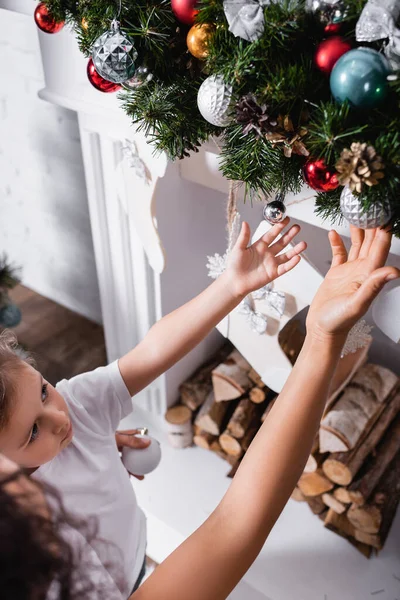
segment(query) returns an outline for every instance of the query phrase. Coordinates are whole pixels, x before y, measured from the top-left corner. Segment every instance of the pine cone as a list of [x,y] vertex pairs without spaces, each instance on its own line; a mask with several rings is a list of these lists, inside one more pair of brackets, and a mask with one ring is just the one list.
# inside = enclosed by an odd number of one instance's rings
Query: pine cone
[[236,104],[236,121],[242,125],[244,135],[254,130],[256,133],[257,137],[261,137],[263,134],[274,131],[277,125],[277,120],[269,115],[269,107],[266,105],[259,105],[253,94],[248,94],[242,97]]
[[383,171],[385,167],[381,157],[377,155],[376,151],[373,146],[369,146],[365,143],[354,142],[349,149],[343,149],[340,159],[336,162],[336,169],[338,172],[338,179],[341,185],[348,185],[352,192],[361,193],[363,185],[364,184],[370,187],[378,184],[380,179],[385,178]]

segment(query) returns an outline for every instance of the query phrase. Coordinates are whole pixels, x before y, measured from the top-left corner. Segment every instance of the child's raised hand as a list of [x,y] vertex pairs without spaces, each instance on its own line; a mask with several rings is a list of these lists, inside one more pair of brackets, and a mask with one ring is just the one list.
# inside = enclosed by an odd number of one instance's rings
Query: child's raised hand
[[400,277],[400,271],[394,267],[384,266],[389,253],[392,236],[389,228],[364,230],[351,226],[351,235],[352,245],[348,254],[341,238],[336,231],[330,231],[329,238],[332,250],[332,265],[317,293],[310,307],[307,319],[307,329],[310,334],[325,339],[337,336],[345,336],[354,324],[366,313],[372,302],[387,281]]
[[253,244],[249,246],[251,232],[248,223],[243,222],[239,237],[228,258],[226,273],[230,278],[236,294],[240,296],[244,296],[268,284],[278,277],[294,268],[300,261],[299,254],[305,250],[307,246],[305,242],[300,242],[285,253],[278,255],[300,231],[300,226],[294,224],[277,242],[276,239],[290,222],[289,217],[280,223],[276,225]]

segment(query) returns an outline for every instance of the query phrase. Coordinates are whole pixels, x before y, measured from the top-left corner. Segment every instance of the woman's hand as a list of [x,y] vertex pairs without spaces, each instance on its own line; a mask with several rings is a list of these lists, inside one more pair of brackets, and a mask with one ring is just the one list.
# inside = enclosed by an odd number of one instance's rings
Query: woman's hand
[[364,231],[351,225],[351,237],[352,245],[348,255],[341,238],[336,231],[330,231],[329,238],[332,250],[332,265],[317,293],[311,305],[307,319],[307,332],[316,337],[325,339],[337,336],[344,339],[351,328],[368,310],[373,300],[386,283],[400,276],[400,271],[394,267],[384,266],[389,253],[392,236],[388,229],[373,229]]
[[299,254],[306,249],[306,242],[300,242],[287,252],[277,256],[293,239],[299,232],[301,228],[297,225],[292,226],[277,242],[276,239],[290,222],[288,217],[283,222],[276,225],[253,244],[249,246],[251,232],[248,223],[244,222],[238,239],[228,258],[226,273],[232,285],[235,295],[244,297],[251,292],[261,288],[295,267],[300,261]]
[[[115,437],[118,450],[121,452],[124,446],[125,447],[136,449],[143,449],[148,447],[152,443],[148,440],[136,437],[137,434],[141,433],[141,430],[137,429],[132,430],[116,431]],[[136,475],[132,473],[128,473],[131,475],[140,480],[144,480],[144,476]]]

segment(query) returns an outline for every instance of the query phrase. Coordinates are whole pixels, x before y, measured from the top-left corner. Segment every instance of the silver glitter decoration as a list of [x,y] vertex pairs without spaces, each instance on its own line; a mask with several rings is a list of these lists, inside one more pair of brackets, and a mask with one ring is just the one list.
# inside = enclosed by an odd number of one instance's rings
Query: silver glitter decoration
[[273,289],[273,285],[274,284],[270,283],[265,286],[251,293],[253,300],[262,300],[266,301],[270,309],[280,318],[283,316],[285,309],[286,301],[286,297],[284,292],[277,291]]
[[274,200],[266,205],[263,210],[263,216],[265,220],[271,224],[276,224],[281,222],[284,220],[286,213],[286,208],[283,199],[282,195],[278,194]]
[[380,40],[389,39],[384,51],[393,69],[397,70],[400,69],[400,29],[397,28],[396,24],[400,15],[400,0],[368,0],[361,14],[356,26],[356,39],[360,42],[374,42]]
[[244,315],[252,331],[261,335],[265,333],[267,329],[267,317],[258,311],[254,310],[251,299],[248,295],[240,304],[238,308],[239,313]]
[[371,336],[370,334],[373,328],[364,320],[359,320],[353,327],[350,331],[348,335],[342,351],[341,358],[349,354],[354,353],[359,349],[363,348],[368,345],[371,340]]
[[111,29],[99,37],[93,44],[91,56],[96,70],[105,80],[120,84],[132,78],[135,72],[135,66],[134,62],[138,56],[132,41],[120,31],[119,24],[115,19],[111,25]]
[[391,219],[392,213],[389,201],[383,203],[375,202],[366,212],[364,209],[360,200],[360,197],[353,194],[348,186],[345,186],[341,194],[340,203],[341,212],[344,218],[351,224],[363,229],[372,229],[386,225]]
[[258,40],[262,35],[264,31],[264,6],[270,4],[270,0],[224,0],[223,5],[224,10],[229,26],[229,31],[236,36],[251,42]]
[[212,124],[220,127],[224,127],[228,125],[231,119],[230,114],[232,94],[232,86],[225,83],[221,75],[211,75],[200,86],[197,99],[199,110],[205,120]]
[[150,71],[147,66],[139,66],[136,70],[134,76],[126,81],[122,84],[125,89],[131,90],[135,90],[145,84],[149,83],[153,79],[153,75]]

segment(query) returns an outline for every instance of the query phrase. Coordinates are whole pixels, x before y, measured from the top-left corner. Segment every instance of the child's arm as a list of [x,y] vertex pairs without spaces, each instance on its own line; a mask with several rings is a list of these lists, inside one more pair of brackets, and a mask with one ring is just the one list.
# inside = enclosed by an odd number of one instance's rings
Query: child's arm
[[333,231],[330,235],[333,257],[332,267],[313,301],[308,316],[306,341],[294,368],[279,398],[246,454],[229,489],[220,504],[204,524],[169,557],[164,561],[133,596],[133,600],[224,600],[245,573],[260,551],[270,531],[288,499],[302,472],[313,442],[328,395],[330,382],[338,362],[343,344],[351,327],[366,311],[386,281],[400,276],[400,271],[392,267],[381,268],[385,263],[390,246],[391,235],[383,230],[362,231],[352,230],[353,245],[349,257],[339,236]]
[[120,372],[131,395],[135,395],[189,352],[231,311],[235,308],[248,293],[260,288],[293,268],[300,260],[299,254],[306,248],[306,244],[301,242],[284,254],[277,256],[297,234],[301,227],[294,225],[276,242],[277,237],[289,222],[288,218],[281,223],[275,226],[259,240],[249,247],[250,229],[247,223],[243,223],[239,238],[230,255],[226,271],[204,291],[195,298],[163,318],[152,327],[144,339],[130,352],[119,360]]

